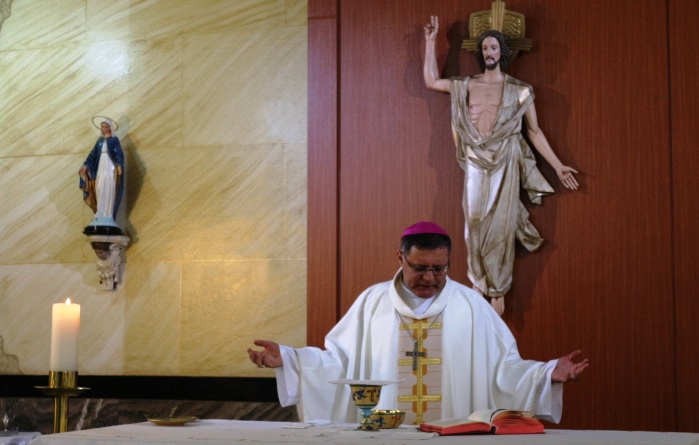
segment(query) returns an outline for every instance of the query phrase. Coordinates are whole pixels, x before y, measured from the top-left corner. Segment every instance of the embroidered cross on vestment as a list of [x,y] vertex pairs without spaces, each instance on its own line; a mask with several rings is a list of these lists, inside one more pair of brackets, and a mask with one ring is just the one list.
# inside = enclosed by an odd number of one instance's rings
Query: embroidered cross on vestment
[[413,349],[409,351],[405,351],[405,356],[411,358],[399,359],[399,366],[411,366],[412,372],[416,379],[415,385],[412,386],[412,394],[398,396],[398,402],[412,402],[413,411],[416,416],[416,423],[419,424],[423,422],[423,415],[427,408],[427,402],[441,402],[442,397],[441,394],[428,394],[428,389],[424,382],[425,376],[428,371],[427,365],[441,365],[442,362],[441,357],[430,357],[429,352],[425,347],[424,342],[428,335],[430,329],[442,329],[442,323],[434,321],[430,322],[427,320],[414,320],[410,323],[402,323],[399,329],[411,332],[414,342]]

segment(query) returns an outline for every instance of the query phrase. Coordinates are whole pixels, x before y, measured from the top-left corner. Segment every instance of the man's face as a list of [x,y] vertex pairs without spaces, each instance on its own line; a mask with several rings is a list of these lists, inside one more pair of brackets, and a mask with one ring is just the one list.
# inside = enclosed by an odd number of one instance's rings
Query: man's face
[[500,47],[498,40],[494,37],[488,37],[483,40],[482,45],[482,52],[485,63],[485,68],[488,70],[494,70],[498,65],[500,61],[501,56]]
[[[449,250],[445,247],[439,248],[432,250],[418,249],[414,245],[405,255],[397,251],[399,262],[402,268],[403,281],[408,288],[417,296],[421,298],[429,298],[435,296],[445,285],[447,276],[446,269],[449,265]],[[436,273],[432,268],[442,269],[443,273]]]

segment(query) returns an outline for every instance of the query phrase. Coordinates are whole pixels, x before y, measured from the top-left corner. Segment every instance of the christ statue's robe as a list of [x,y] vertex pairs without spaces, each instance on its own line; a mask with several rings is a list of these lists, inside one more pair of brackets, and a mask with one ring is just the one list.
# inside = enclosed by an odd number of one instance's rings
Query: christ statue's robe
[[452,126],[456,147],[457,159],[465,174],[462,204],[465,217],[465,236],[468,258],[468,278],[482,294],[491,297],[504,296],[511,288],[516,238],[530,251],[537,249],[543,241],[536,229],[529,221],[527,211],[520,200],[520,184],[526,190],[531,201],[539,205],[543,196],[553,193],[553,189],[536,167],[536,161],[531,149],[521,134],[522,117],[535,98],[531,86],[506,75],[501,102],[493,128],[489,136],[483,138],[473,123],[469,110],[468,77],[451,79]]

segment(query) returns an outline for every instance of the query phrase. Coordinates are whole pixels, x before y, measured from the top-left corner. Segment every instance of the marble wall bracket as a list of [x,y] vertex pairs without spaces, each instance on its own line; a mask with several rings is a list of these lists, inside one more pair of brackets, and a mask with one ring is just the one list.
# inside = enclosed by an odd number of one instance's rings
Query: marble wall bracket
[[97,270],[100,282],[105,290],[115,290],[122,278],[120,272],[121,256],[121,252],[128,244],[131,238],[121,235],[88,235],[87,239],[90,243],[97,256]]

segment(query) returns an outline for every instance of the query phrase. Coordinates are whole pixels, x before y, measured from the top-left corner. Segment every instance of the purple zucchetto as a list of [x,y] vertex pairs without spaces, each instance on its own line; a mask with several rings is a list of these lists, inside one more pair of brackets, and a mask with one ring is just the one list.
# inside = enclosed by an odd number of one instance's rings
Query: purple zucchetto
[[415,224],[405,229],[402,235],[402,237],[419,234],[438,234],[443,235],[449,237],[448,233],[444,229],[438,225],[434,223],[426,221],[422,221]]

